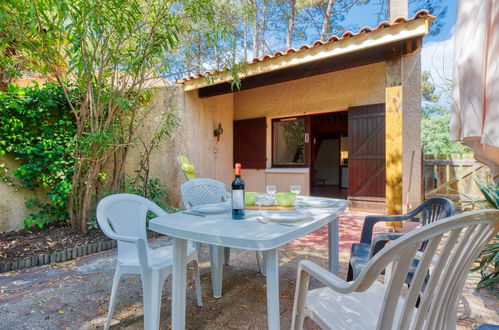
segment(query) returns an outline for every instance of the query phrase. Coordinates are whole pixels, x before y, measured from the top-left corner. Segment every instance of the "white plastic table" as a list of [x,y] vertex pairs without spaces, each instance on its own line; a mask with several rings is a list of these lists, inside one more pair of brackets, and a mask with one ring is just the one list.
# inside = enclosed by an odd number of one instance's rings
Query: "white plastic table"
[[347,208],[347,200],[335,200],[335,205],[330,208],[306,208],[312,215],[312,219],[299,222],[291,226],[284,225],[277,223],[262,223],[250,216],[256,212],[247,211],[248,219],[240,220],[234,220],[227,214],[221,214],[203,217],[186,214],[180,212],[152,219],[149,224],[149,229],[173,237],[174,241],[172,284],[172,330],[185,329],[186,283],[186,260],[187,240],[209,244],[215,246],[212,250],[212,273],[212,279],[214,287],[214,296],[221,295],[223,247],[258,251],[262,251],[264,255],[266,273],[267,293],[268,328],[272,330],[280,328],[278,259],[278,251],[279,247],[318,229],[325,225],[329,224],[329,267],[332,272],[338,274],[338,247],[339,243],[338,224],[338,215]]

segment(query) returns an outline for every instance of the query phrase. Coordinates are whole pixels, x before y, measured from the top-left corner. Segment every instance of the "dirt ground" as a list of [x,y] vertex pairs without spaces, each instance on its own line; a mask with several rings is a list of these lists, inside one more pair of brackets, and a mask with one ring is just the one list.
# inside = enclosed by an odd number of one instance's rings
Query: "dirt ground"
[[[101,329],[105,323],[114,269],[116,250],[83,257],[65,263],[0,274],[0,329]],[[207,248],[203,246],[201,260],[203,307],[196,307],[193,282],[187,290],[187,328],[192,329],[266,329],[266,309],[265,278],[259,274],[254,253],[250,251],[233,250],[230,265],[224,267],[223,296],[219,300],[211,297],[211,284]],[[322,229],[280,248],[280,299],[281,325],[283,329],[289,328],[295,287],[297,265],[300,260],[309,259],[326,267],[327,255],[325,247],[327,231]],[[469,274],[459,309],[458,329],[472,329],[483,323],[499,324],[499,300],[484,290],[476,292],[474,288],[478,279],[478,274]],[[121,281],[116,309],[113,318],[112,329],[143,329],[143,309],[140,276],[126,274]],[[171,277],[164,284],[161,318],[161,329],[170,329],[171,291]],[[359,239],[356,235],[340,235],[340,277],[345,277],[350,243]],[[358,231],[363,214],[350,214],[343,215],[340,222],[340,232],[349,233],[346,228]],[[155,245],[170,244],[170,239],[164,237],[153,240]],[[310,320],[306,325],[307,330],[317,328]],[[311,286],[320,286],[314,281]]]
[[95,229],[91,230],[85,234],[79,234],[75,233],[67,226],[52,227],[40,229],[34,228],[29,232],[22,230],[5,233],[0,233],[0,263],[5,263],[24,259],[37,256],[43,254],[51,254],[67,248],[72,248],[76,246],[80,246],[95,242],[107,238],[99,229]]

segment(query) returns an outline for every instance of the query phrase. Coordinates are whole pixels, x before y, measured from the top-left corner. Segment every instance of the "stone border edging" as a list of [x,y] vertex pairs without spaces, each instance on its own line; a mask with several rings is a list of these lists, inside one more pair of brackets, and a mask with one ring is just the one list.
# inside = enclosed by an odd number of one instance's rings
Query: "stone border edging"
[[[21,260],[0,264],[0,274],[6,272],[29,268],[50,264],[64,262],[95,253],[113,249],[117,246],[117,241],[110,239],[104,239],[99,241],[92,243],[65,249],[49,254],[42,254]],[[160,236],[160,234],[153,232],[148,232],[148,238]]]

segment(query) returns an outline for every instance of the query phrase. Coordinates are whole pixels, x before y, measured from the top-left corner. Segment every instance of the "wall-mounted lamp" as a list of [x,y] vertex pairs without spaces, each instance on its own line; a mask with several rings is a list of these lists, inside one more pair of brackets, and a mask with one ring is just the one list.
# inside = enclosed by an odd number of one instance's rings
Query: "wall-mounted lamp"
[[223,129],[221,121],[218,125],[218,126],[214,131],[214,135],[217,139],[217,142],[219,142],[220,137],[223,133]]

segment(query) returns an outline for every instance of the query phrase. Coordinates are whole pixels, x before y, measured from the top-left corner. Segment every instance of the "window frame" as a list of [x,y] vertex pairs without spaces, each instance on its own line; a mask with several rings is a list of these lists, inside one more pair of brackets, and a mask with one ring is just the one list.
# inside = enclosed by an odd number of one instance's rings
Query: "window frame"
[[[310,168],[310,157],[311,133],[311,127],[310,116],[306,115],[300,116],[290,116],[286,117],[274,118],[271,121],[271,164],[272,168]],[[305,128],[305,135],[306,137],[308,133],[308,143],[305,136],[304,148],[304,164],[297,164],[293,165],[289,164],[275,164],[275,154],[274,123],[279,122],[291,121],[293,120],[304,120]]]

